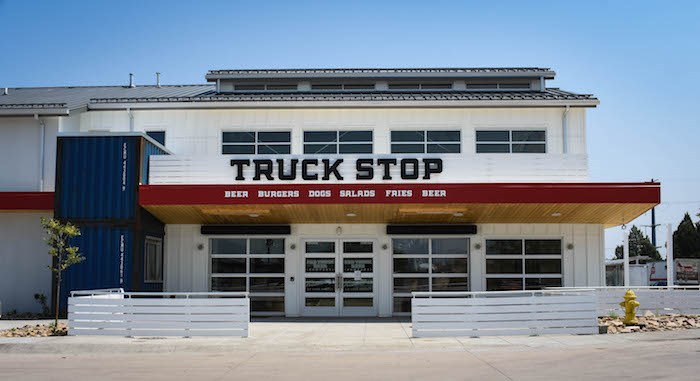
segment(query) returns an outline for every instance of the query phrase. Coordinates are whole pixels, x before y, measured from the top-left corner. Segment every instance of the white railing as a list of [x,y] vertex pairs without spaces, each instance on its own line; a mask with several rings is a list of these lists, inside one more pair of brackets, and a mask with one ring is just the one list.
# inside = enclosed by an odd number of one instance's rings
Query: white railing
[[125,292],[120,289],[108,289],[104,290],[72,291],[68,301],[68,335],[158,336],[236,336],[247,337],[250,317],[248,293],[242,292]]
[[[634,291],[640,304],[638,311],[640,315],[647,311],[651,312],[658,315],[669,314],[677,314],[700,315],[700,286],[632,286],[630,287],[617,286],[613,287],[591,287],[597,295],[597,313],[599,316],[624,315],[624,311],[619,304],[623,299],[625,292],[629,289]],[[574,288],[554,287],[547,290],[573,290]]]
[[593,334],[598,332],[598,326],[596,310],[596,295],[592,290],[584,289],[562,291],[505,291],[483,292],[414,292],[412,300],[412,325],[413,337],[454,336],[521,335],[564,334]]

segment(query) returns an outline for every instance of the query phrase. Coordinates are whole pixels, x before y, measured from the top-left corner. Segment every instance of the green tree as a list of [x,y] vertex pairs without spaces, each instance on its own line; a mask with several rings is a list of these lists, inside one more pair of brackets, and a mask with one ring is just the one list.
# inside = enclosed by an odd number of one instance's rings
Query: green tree
[[[644,234],[640,229],[633,225],[629,233],[629,257],[640,256],[649,256],[651,261],[657,261],[661,260],[660,254],[650,241],[649,237]],[[623,259],[623,245],[618,245],[615,250],[615,259]]]
[[700,258],[700,222],[696,225],[687,212],[684,217],[673,234],[673,252],[675,258]]
[[56,288],[55,320],[54,325],[54,330],[58,330],[58,322],[60,299],[60,289],[63,271],[72,265],[83,261],[85,258],[78,253],[79,248],[69,244],[71,239],[80,235],[80,231],[78,227],[68,222],[64,223],[54,218],[49,219],[41,218],[41,224],[47,235],[45,239],[49,248],[48,254],[52,257],[52,264],[48,267],[54,274],[54,279]]

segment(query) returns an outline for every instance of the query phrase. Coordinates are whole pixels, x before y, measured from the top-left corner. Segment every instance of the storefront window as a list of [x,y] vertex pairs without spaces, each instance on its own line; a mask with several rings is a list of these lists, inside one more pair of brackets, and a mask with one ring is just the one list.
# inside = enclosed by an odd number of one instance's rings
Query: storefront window
[[469,291],[469,285],[468,273],[469,269],[469,238],[397,238],[392,240],[393,262],[393,309],[394,314],[404,314],[410,312],[411,300],[411,292],[422,291]]
[[224,291],[249,292],[251,301],[251,312],[260,315],[284,314],[285,259],[284,254],[285,247],[283,238],[211,238],[210,243],[210,251],[211,291]]
[[562,239],[487,239],[485,244],[486,264],[486,289],[492,291],[534,289],[540,289],[544,287],[562,286]]

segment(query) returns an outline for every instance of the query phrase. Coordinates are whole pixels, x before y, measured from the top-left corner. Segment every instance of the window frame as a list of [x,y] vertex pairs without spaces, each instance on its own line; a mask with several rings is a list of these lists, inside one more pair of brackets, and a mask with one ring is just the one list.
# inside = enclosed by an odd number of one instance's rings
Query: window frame
[[[455,154],[461,154],[463,151],[462,142],[463,144],[463,132],[461,128],[441,128],[437,129],[390,129],[389,134],[389,153],[398,155],[425,154],[439,155],[444,154],[452,155]],[[457,132],[459,136],[459,139],[455,141],[441,140],[432,141],[428,139],[430,132]],[[396,132],[405,132],[414,133],[421,132],[423,135],[423,140],[407,141],[398,141],[394,142],[393,135]],[[442,146],[444,145],[455,145],[459,148],[457,152],[429,152],[429,146]],[[422,152],[394,152],[394,146],[406,146],[408,145],[422,145]]]
[[[161,237],[149,236],[145,236],[144,240],[143,255],[143,270],[144,268],[143,279],[144,283],[164,283],[164,263],[163,238]],[[149,261],[147,258],[148,253],[147,248],[147,244],[155,244],[156,248],[156,259],[160,258],[160,261],[156,260],[156,263],[160,262],[158,263],[160,268],[158,272],[160,273],[160,279],[149,279]]]
[[[564,258],[565,249],[563,236],[485,236],[482,240],[483,254],[482,275],[483,273],[482,290],[487,291],[487,287],[488,279],[522,279],[522,288],[519,290],[528,290],[526,280],[543,278],[550,279],[560,279],[561,286],[564,286],[565,277],[564,276],[565,267]],[[522,245],[520,254],[487,254],[486,249],[486,243],[490,240],[520,240]],[[491,274],[487,273],[487,262],[491,259],[521,259],[521,273],[495,273]],[[560,254],[526,254],[526,242],[535,240],[559,240],[561,247]],[[560,273],[527,273],[526,264],[526,259],[558,259],[560,262]]]
[[[374,130],[370,129],[352,130],[342,130],[324,129],[322,130],[304,130],[302,133],[302,153],[305,155],[369,155],[374,154]],[[306,142],[306,132],[311,133],[321,132],[330,133],[335,133],[335,141],[327,142]],[[368,132],[370,135],[370,140],[356,141],[341,141],[341,134],[349,132]],[[353,145],[370,145],[370,152],[365,152],[361,153],[357,152],[340,152],[342,146],[350,146]],[[322,145],[325,147],[335,146],[335,152],[324,152],[306,153],[306,145]]]
[[[472,240],[471,237],[460,235],[404,235],[399,236],[390,236],[391,242],[390,248],[391,276],[391,286],[390,284],[392,316],[405,316],[410,315],[410,312],[398,312],[394,310],[394,302],[395,298],[412,298],[411,292],[394,292],[394,279],[409,278],[417,278],[428,279],[428,292],[432,292],[433,286],[433,280],[436,278],[466,278],[467,290],[461,290],[457,292],[468,292],[471,288],[471,244]],[[423,239],[428,241],[427,246],[427,253],[423,254],[394,254],[394,239]],[[440,239],[466,239],[466,254],[433,254],[433,240],[438,240]],[[428,258],[428,271],[423,273],[396,273],[394,266],[394,259],[402,259],[405,258]],[[442,259],[447,258],[466,259],[467,268],[465,273],[433,273],[433,259]]]
[[[225,156],[240,155],[288,155],[292,154],[292,143],[293,139],[291,130],[270,130],[248,129],[243,130],[241,129],[222,129],[219,136],[220,142],[220,154]],[[254,136],[253,142],[224,142],[224,134],[229,132],[242,133],[252,133]],[[286,142],[261,142],[259,139],[259,133],[289,133],[289,140]],[[224,153],[224,146],[253,146],[255,152],[251,153]],[[260,146],[289,146],[289,153],[260,153]]]
[[[548,137],[547,128],[541,127],[532,127],[510,128],[478,128],[474,129],[475,153],[479,154],[548,154]],[[544,132],[544,139],[536,141],[513,141],[513,132]],[[478,141],[478,132],[508,132],[508,141]],[[513,145],[544,145],[544,152],[517,152],[513,151]],[[479,145],[489,146],[504,145],[508,145],[508,152],[479,152]]]
[[[289,237],[281,235],[211,235],[207,237],[208,248],[207,249],[207,270],[208,290],[212,293],[212,278],[245,278],[245,291],[239,292],[248,292],[252,305],[253,299],[258,298],[281,297],[284,304],[286,304],[286,295],[287,288],[286,279],[286,275],[288,271],[286,258],[289,253],[286,246]],[[238,239],[245,240],[245,254],[212,254],[212,242],[216,239]],[[245,272],[239,273],[212,273],[212,258],[236,258],[245,260]],[[251,254],[250,251],[251,246],[250,241],[255,239],[279,239],[283,240],[282,246],[283,250],[283,254]],[[272,258],[283,259],[284,263],[284,268],[282,273],[255,273],[251,272],[251,259],[261,258],[270,259]],[[284,286],[283,291],[265,292],[259,292],[251,291],[251,278],[281,278]],[[251,311],[251,314],[258,316],[284,316],[286,312],[286,307],[281,311]]]

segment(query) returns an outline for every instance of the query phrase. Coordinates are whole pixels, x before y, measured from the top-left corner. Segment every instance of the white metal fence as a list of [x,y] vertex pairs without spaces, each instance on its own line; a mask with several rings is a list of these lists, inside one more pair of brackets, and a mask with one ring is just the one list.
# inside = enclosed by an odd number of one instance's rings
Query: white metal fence
[[73,291],[68,299],[68,335],[158,336],[236,336],[247,337],[250,317],[248,293],[234,292],[198,292],[191,293],[171,292],[125,292],[121,289],[109,289],[107,290]]
[[579,289],[575,290],[558,290],[486,292],[414,292],[412,300],[412,337],[455,336],[520,335],[532,335],[565,333],[578,334],[593,334],[598,332],[598,326],[596,310],[596,295],[593,290]]
[[[629,289],[634,291],[640,304],[638,311],[639,314],[649,311],[655,314],[677,314],[700,315],[700,286],[675,286],[645,287],[591,287],[597,295],[597,312],[598,316],[603,316],[616,315],[620,316],[624,315],[624,311],[619,304],[623,299],[625,292]],[[547,290],[574,290],[574,288],[550,288]]]

